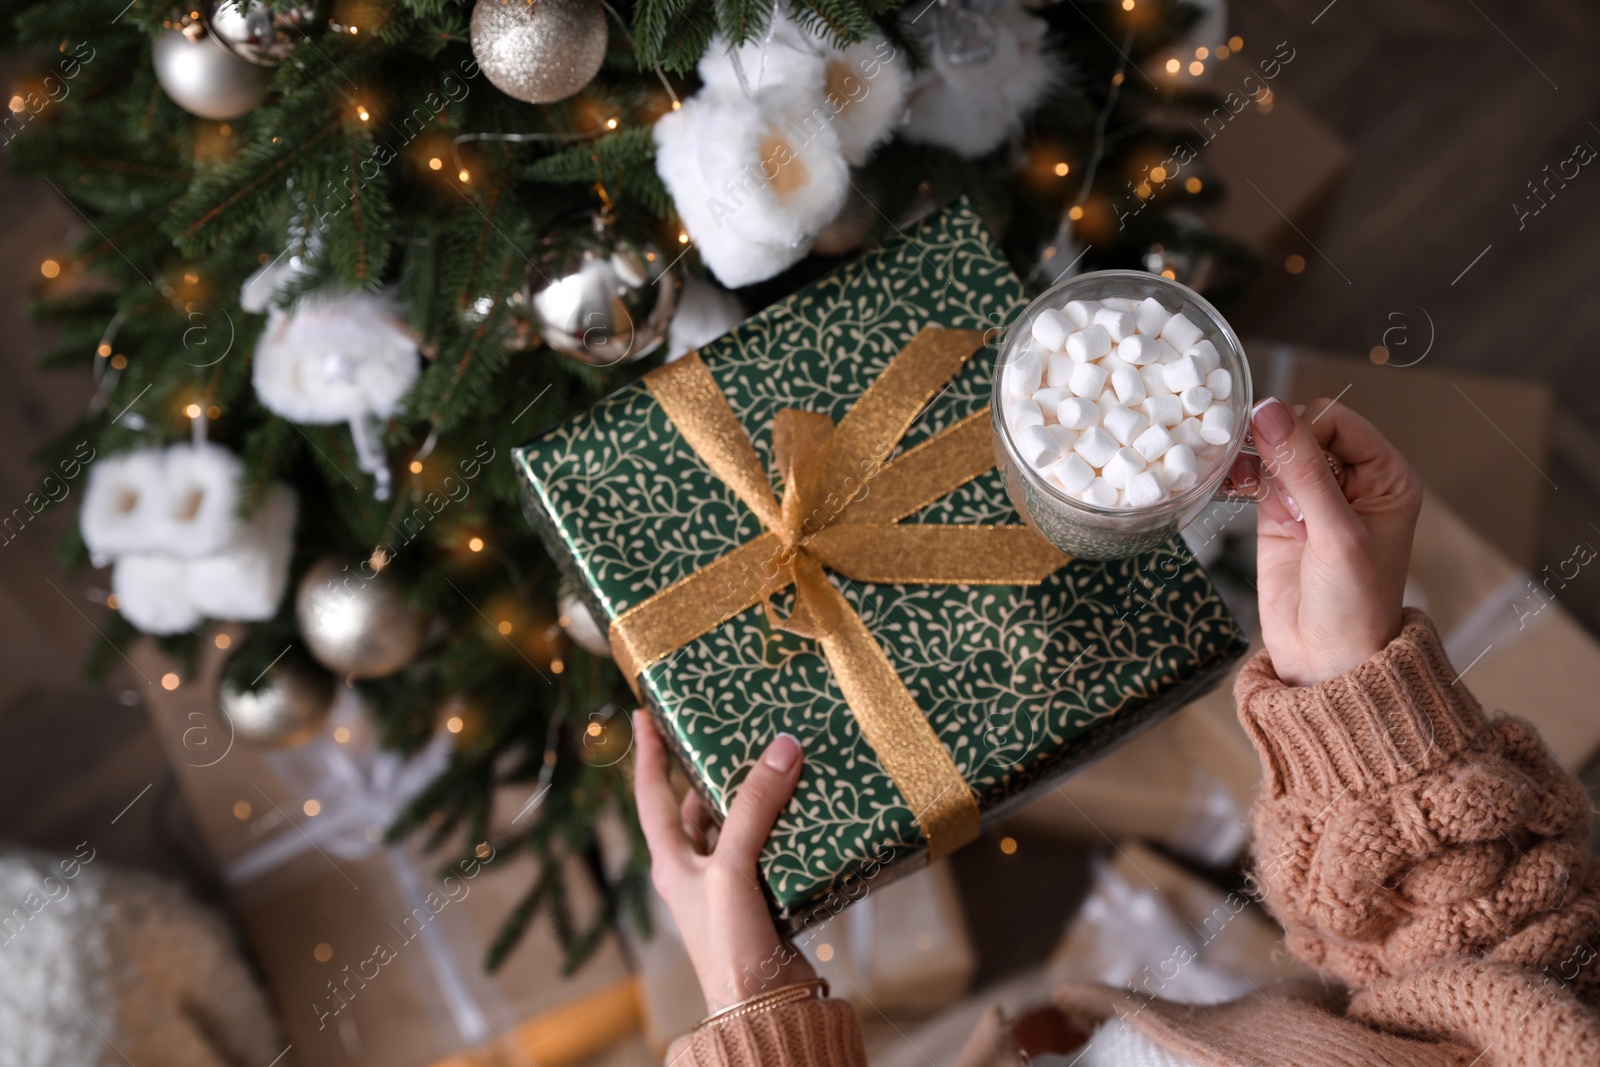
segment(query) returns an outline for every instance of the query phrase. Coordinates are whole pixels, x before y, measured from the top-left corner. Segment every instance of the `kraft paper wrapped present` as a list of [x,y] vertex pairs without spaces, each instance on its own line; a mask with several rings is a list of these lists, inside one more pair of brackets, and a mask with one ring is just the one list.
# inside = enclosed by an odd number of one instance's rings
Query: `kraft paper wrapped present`
[[609,631],[617,659],[710,807],[720,814],[762,750],[780,730],[799,737],[807,757],[796,795],[771,835],[760,864],[776,912],[792,929],[827,919],[856,897],[966,843],[1034,788],[1078,767],[1210,688],[1245,647],[1234,622],[1203,572],[1178,542],[1125,561],[1069,561],[1020,522],[995,471],[988,412],[994,337],[1026,305],[1022,289],[977,216],[963,205],[945,212],[768,308],[702,350],[654,371],[516,452],[528,517]]
[[[205,850],[221,874],[231,910],[266,983],[289,1045],[279,1067],[372,1064],[388,1067],[487,1067],[536,1060],[543,1067],[562,1067],[603,1053],[603,1067],[643,1067],[652,1061],[639,1033],[638,991],[620,945],[609,937],[578,973],[563,975],[563,952],[547,914],[536,919],[496,974],[483,970],[487,949],[540,872],[533,857],[479,845],[472,867],[441,879],[440,866],[466,850],[427,853],[416,839],[392,848],[381,845],[381,831],[396,811],[400,793],[427,783],[438,771],[444,753],[435,745],[408,762],[377,747],[368,713],[347,696],[337,703],[326,729],[295,749],[261,749],[233,736],[216,700],[225,654],[205,640],[196,673],[172,692],[154,686],[146,704]],[[580,860],[572,858],[566,871],[576,922],[586,922],[600,907],[599,891]],[[149,642],[132,652],[134,669],[152,679],[176,668]],[[513,789],[496,797],[496,812],[517,812],[526,797]]]

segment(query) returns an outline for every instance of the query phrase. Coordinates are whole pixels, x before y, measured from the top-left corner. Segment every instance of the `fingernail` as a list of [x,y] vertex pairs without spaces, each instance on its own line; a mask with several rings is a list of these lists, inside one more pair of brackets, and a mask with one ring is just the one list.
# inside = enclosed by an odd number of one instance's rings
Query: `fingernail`
[[791,733],[781,731],[762,755],[762,763],[781,774],[790,770],[799,758],[802,750],[799,742]]
[[1285,491],[1279,490],[1279,496],[1286,509],[1294,520],[1298,522],[1303,521],[1304,517],[1301,509],[1291,494]]
[[1282,402],[1274,397],[1269,397],[1257,403],[1252,412],[1252,421],[1257,438],[1274,447],[1280,445],[1289,439],[1295,428],[1294,416]]

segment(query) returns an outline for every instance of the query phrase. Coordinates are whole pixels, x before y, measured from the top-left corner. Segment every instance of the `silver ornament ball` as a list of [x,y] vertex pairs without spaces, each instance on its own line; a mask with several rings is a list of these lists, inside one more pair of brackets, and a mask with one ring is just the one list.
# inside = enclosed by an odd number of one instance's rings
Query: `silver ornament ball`
[[266,66],[276,66],[289,56],[295,49],[322,20],[321,4],[309,2],[268,3],[263,0],[204,0],[197,8],[201,21],[208,33],[233,54],[251,63]]
[[593,366],[608,366],[645,357],[664,341],[677,306],[681,281],[675,269],[667,269],[664,255],[651,244],[636,245],[600,226],[594,236],[578,244],[556,260],[542,265],[542,274],[548,281],[531,299],[542,337],[549,346]]
[[207,34],[192,39],[183,30],[165,29],[155,38],[152,51],[154,67],[158,81],[169,97],[183,109],[201,118],[220,121],[238,118],[253,110],[265,98],[270,72],[234,55]]
[[473,55],[491,83],[511,97],[530,103],[551,103],[574,95],[592,80],[600,68],[607,47],[608,31],[604,12],[597,0],[477,0],[471,15],[470,36]]
[[235,738],[257,746],[289,747],[303,743],[321,730],[326,723],[333,702],[333,680],[310,668],[280,661],[269,669],[263,685],[252,691],[242,691],[224,682],[219,695],[220,707],[232,725]]
[[331,556],[315,564],[302,579],[296,597],[296,615],[301,636],[314,657],[331,671],[359,678],[380,678],[401,669],[415,657],[423,642],[425,618],[403,601],[391,578],[366,568],[347,567]]

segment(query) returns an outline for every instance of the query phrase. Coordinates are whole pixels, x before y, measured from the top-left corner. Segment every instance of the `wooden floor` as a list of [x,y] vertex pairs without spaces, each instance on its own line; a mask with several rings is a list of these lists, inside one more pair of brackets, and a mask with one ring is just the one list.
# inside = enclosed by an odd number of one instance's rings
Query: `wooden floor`
[[[1428,0],[1396,5],[1369,0],[1251,0],[1230,5],[1230,32],[1241,34],[1250,50],[1288,40],[1297,52],[1279,82],[1351,145],[1353,162],[1314,240],[1305,273],[1277,288],[1278,298],[1245,326],[1252,333],[1339,351],[1366,352],[1372,321],[1397,304],[1421,305],[1434,321],[1438,337],[1426,365],[1437,370],[1467,370],[1543,380],[1557,389],[1558,402],[1552,459],[1537,471],[1508,442],[1503,462],[1550,483],[1541,562],[1565,561],[1580,540],[1600,548],[1600,165],[1585,166],[1537,215],[1520,220],[1512,204],[1535,205],[1526,183],[1543,179],[1583,141],[1600,151],[1600,7],[1580,0]],[[1585,574],[1572,584],[1562,602],[1600,634],[1600,574]]]
[[[1289,41],[1297,52],[1281,83],[1352,146],[1353,163],[1313,240],[1320,253],[1241,329],[1334,351],[1366,351],[1369,318],[1399,300],[1426,307],[1439,329],[1429,366],[1542,379],[1560,391],[1554,453],[1542,474],[1554,484],[1545,518],[1544,559],[1562,561],[1580,539],[1600,546],[1600,169],[1589,166],[1520,230],[1512,206],[1546,167],[1569,157],[1576,142],[1600,143],[1600,7],[1582,0],[1417,0],[1401,5],[1369,0],[1252,0],[1231,5],[1230,28],[1252,45]],[[109,822],[146,782],[158,782],[162,768],[137,705],[90,692],[79,677],[98,608],[56,570],[50,557],[55,534],[72,516],[77,494],[0,548],[0,750],[6,752],[0,838],[44,843],[81,834],[84,818]],[[39,442],[71,425],[89,396],[87,352],[84,375],[45,375],[31,369],[43,339],[26,321],[24,308],[41,260],[60,253],[85,225],[46,182],[0,174],[0,500],[5,509],[20,505],[36,479],[26,459]],[[1585,573],[1564,601],[1600,634],[1600,573]],[[158,806],[154,789],[115,826],[118,833]],[[84,745],[85,723],[105,723],[104,744]],[[83,756],[66,776],[60,754]],[[1525,463],[1508,447],[1505,463]]]

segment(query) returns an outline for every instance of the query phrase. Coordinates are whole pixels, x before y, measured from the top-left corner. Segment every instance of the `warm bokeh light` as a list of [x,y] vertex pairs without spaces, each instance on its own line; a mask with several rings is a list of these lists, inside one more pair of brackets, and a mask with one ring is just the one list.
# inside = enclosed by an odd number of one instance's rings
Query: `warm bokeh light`
[[467,183],[470,178],[470,172],[464,168],[458,172],[458,178],[461,183]]
[[110,363],[113,369],[120,370],[125,369],[128,364],[127,357],[123,354],[118,353],[111,358]]
[[1151,180],[1159,183],[1165,181],[1167,177],[1167,173],[1164,167],[1159,165],[1151,169],[1150,176]]
[[308,817],[314,817],[321,813],[322,807],[320,803],[317,799],[313,798],[305,801],[301,808]]
[[468,544],[469,549],[474,553],[481,552],[484,547],[484,542],[482,538],[475,536],[469,539]]
[[1185,181],[1184,186],[1187,192],[1194,194],[1198,193],[1203,189],[1203,184],[1200,178],[1192,176]]
[[1202,60],[1208,58],[1209,50],[1204,46],[1196,47],[1195,54],[1196,58]]
[[333,731],[332,735],[336,743],[344,744],[348,742],[352,736],[349,727],[339,726]]
[[503,635],[509,635],[513,629],[513,625],[510,620],[501,620],[497,625],[497,631]]
[[106,604],[109,609],[114,610],[118,610],[120,606],[120,599],[114,594],[109,594],[106,599]]
[[220,633],[214,637],[213,643],[217,649],[228,649],[231,645],[231,638],[228,634]]
[[319,962],[328,962],[332,957],[333,953],[332,946],[327,942],[316,944],[313,951],[314,958]]
[[1303,256],[1296,254],[1291,254],[1286,259],[1284,265],[1287,272],[1291,274],[1297,275],[1303,272],[1306,266],[1306,261]]
[[1058,162],[1054,167],[1054,173],[1059,177],[1064,177],[1068,175],[1070,171],[1070,165],[1066,162]]
[[1228,46],[1233,52],[1242,51],[1244,44],[1242,37],[1235,35],[1228,40]]
[[420,474],[423,469],[423,463],[419,460],[412,460],[409,465],[409,470],[414,474]]
[[185,406],[184,411],[185,415],[191,419],[199,418],[202,414],[203,410],[199,404],[192,402]]
[[1135,0],[1122,0],[1122,8],[1126,11],[1132,11],[1135,6]]
[[442,169],[443,165],[442,159],[438,157],[433,157],[429,159],[428,165],[431,170],[438,171]]
[[180,687],[181,681],[179,675],[172,672],[168,672],[162,676],[161,683],[163,688],[169,691],[173,691]]
[[14,112],[20,112],[26,109],[26,105],[25,100],[19,93],[11,97],[9,101],[9,109]]
[[1216,48],[1215,53],[1217,59],[1226,59],[1231,53],[1231,51],[1227,45],[1221,45]]
[[608,130],[615,130],[618,126],[618,121],[615,117],[607,119],[605,125]]
[[681,244],[687,244],[689,241],[689,236],[686,231],[679,230],[678,241]]
[[357,114],[360,121],[365,122],[369,121],[370,115],[367,109],[363,106],[357,106]]
[[1197,60],[1189,63],[1189,73],[1193,76],[1197,76],[1204,72],[1204,64]]
[[242,821],[248,819],[252,813],[252,807],[248,801],[240,800],[235,802],[232,808],[232,813],[236,819]]
[[209,405],[206,409],[207,418],[216,419],[221,417],[222,412],[219,406],[215,405]]
[[58,276],[60,272],[60,265],[56,260],[50,259],[45,259],[40,266],[40,273],[46,278],[54,278]]
[[674,99],[672,103],[671,107],[673,111],[681,110],[682,105],[680,100]]
[[1007,836],[1002,838],[999,844],[1000,851],[1004,854],[1009,855],[1015,854],[1018,849],[1018,845],[1016,841],[1013,837]]
[[818,945],[816,952],[816,958],[821,962],[828,962],[833,958],[834,950],[830,944],[824,943]]
[[112,347],[109,343],[103,342],[97,346],[97,353],[101,358],[108,357],[112,354]]
[[1390,357],[1390,353],[1386,346],[1380,344],[1370,349],[1369,354],[1369,361],[1376,365],[1383,365],[1387,363]]
[[459,716],[451,716],[446,723],[446,727],[449,732],[453,734],[458,734],[464,729],[465,723],[464,719]]
[[1165,68],[1168,74],[1177,74],[1181,67],[1180,60],[1173,58],[1166,61]]
[[1082,220],[1084,213],[1083,207],[1075,205],[1068,211],[1068,216],[1072,221]]
[[553,658],[550,663],[550,669],[552,673],[558,675],[564,673],[564,661],[559,658]]
[[1119,86],[1124,83],[1125,77],[1124,72],[1118,71],[1112,75],[1111,84],[1114,86]]

